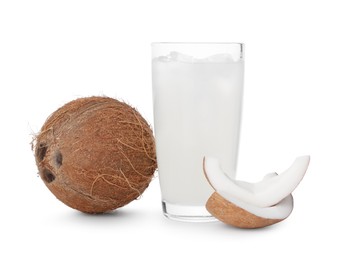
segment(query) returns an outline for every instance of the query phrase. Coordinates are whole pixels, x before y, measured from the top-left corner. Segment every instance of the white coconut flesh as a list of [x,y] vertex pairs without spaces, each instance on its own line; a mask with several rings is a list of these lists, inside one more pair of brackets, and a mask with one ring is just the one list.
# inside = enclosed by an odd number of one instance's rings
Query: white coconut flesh
[[236,180],[231,178],[224,173],[220,166],[218,159],[210,157],[205,157],[203,166],[206,177],[211,185],[222,197],[243,209],[257,216],[272,219],[281,219],[285,218],[291,213],[293,206],[293,199],[291,193],[303,178],[309,164],[310,158],[309,156],[301,156],[296,159],[290,168],[281,174],[271,173],[265,176],[263,180],[256,183],[252,183]]
[[[259,217],[270,219],[284,219],[288,217],[291,213],[293,208],[293,198],[291,194],[285,197],[285,198],[275,205],[268,207],[260,207],[253,205],[249,204],[238,199],[233,197],[229,197],[229,201],[241,208]],[[241,181],[236,180],[237,184],[252,192],[263,187],[260,185],[260,183],[252,183]],[[275,176],[277,176],[277,173],[271,173],[264,176],[263,182],[268,179],[270,179]],[[228,198],[223,197],[226,199]]]

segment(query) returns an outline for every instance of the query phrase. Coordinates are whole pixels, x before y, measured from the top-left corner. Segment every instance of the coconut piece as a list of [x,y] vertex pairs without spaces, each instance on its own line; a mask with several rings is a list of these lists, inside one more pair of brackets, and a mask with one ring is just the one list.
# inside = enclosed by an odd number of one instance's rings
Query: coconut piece
[[248,188],[247,188],[236,180],[233,179],[224,173],[220,166],[218,159],[209,157],[204,158],[204,171],[209,182],[218,193],[226,199],[229,200],[237,196],[243,202],[260,207],[268,207],[276,204],[292,192],[300,182],[304,176],[309,164],[310,158],[309,156],[301,156],[296,159],[290,168],[289,168],[281,174],[277,175],[273,175],[269,178],[265,178],[261,181]]
[[77,99],[66,104],[53,113],[46,121],[34,141],[34,149],[36,162],[40,176],[48,188],[57,198],[70,207],[86,213],[103,213],[124,206],[141,195],[148,186],[156,168],[156,159],[154,138],[151,128],[142,116],[135,109],[123,102],[107,97],[89,97]]
[[243,228],[259,228],[271,225],[279,222],[283,220],[289,216],[292,211],[293,207],[293,200],[292,195],[287,196],[287,197],[276,205],[272,207],[262,208],[246,204],[237,200],[231,202],[222,197],[218,192],[214,192],[207,201],[206,206],[207,210],[214,216],[219,220],[225,223],[236,227]]
[[277,223],[287,218],[291,213],[293,209],[293,198],[291,193],[297,186],[302,179],[307,169],[309,162],[309,156],[303,156],[297,158],[291,167],[286,171],[280,175],[273,173],[267,174],[259,183],[252,183],[231,179],[224,173],[220,167],[219,162],[216,158],[204,158],[203,163],[204,173],[208,181],[215,191],[206,203],[206,207],[209,212],[218,219],[227,224],[242,228],[259,228]]

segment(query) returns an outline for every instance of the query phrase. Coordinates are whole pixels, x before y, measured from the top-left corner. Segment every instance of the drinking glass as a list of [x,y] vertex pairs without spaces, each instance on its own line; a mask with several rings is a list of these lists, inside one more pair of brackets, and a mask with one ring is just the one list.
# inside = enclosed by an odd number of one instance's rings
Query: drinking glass
[[218,158],[224,171],[231,177],[235,178],[237,162],[243,91],[244,65],[244,45],[240,43],[194,43],[166,42],[164,43],[152,43],[152,78],[154,121],[158,169],[162,200],[162,207],[164,215],[172,219],[187,221],[209,221],[214,219],[206,209],[205,205],[213,190],[207,181],[203,172],[203,157],[209,156]]

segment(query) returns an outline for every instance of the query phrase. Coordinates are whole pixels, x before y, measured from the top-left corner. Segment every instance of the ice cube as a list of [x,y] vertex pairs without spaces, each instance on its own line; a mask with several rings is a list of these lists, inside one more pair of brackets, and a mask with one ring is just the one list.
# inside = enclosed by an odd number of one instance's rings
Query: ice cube
[[170,60],[170,56],[169,55],[167,56],[159,56],[154,58],[153,61],[162,62],[169,62]]
[[174,61],[189,63],[192,63],[196,61],[196,59],[192,56],[191,56],[174,51],[172,53],[171,51],[169,55],[171,60]]
[[195,58],[191,56],[187,55],[174,51],[173,51],[168,54],[169,55],[164,56],[160,56],[155,58],[156,61],[165,62],[172,62],[170,61],[178,62],[193,63],[195,60]]

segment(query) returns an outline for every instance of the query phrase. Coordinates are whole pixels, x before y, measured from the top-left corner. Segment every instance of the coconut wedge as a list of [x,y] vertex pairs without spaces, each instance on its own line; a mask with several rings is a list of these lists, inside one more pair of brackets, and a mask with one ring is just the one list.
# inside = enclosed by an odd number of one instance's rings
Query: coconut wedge
[[246,204],[237,200],[231,202],[225,199],[218,193],[214,192],[208,200],[206,206],[207,210],[214,216],[219,220],[225,223],[236,227],[243,228],[259,228],[271,225],[279,222],[287,218],[291,214],[293,207],[293,199],[292,195],[287,196],[287,197],[276,205],[272,207],[262,208]]
[[273,174],[259,182],[254,184],[250,183],[240,182],[231,178],[224,173],[220,166],[218,159],[209,157],[204,158],[204,171],[207,178],[212,187],[223,197],[228,200],[233,198],[237,198],[243,202],[260,207],[268,207],[276,204],[290,194],[298,185],[304,176],[309,164],[310,158],[309,156],[301,156],[296,159],[290,168],[278,175],[277,174]]
[[310,156],[301,156],[296,159],[290,168],[281,174],[273,173],[267,174],[262,181],[255,183],[251,183],[232,179],[223,172],[217,159],[209,157],[204,157],[203,164],[204,173],[209,183],[216,191],[209,199],[206,205],[209,212],[214,216],[225,223],[244,228],[258,228],[274,224],[286,218],[291,214],[293,207],[293,198],[291,193],[297,186],[304,176],[309,164]]

